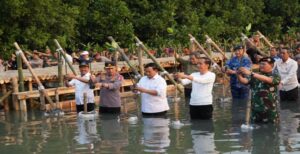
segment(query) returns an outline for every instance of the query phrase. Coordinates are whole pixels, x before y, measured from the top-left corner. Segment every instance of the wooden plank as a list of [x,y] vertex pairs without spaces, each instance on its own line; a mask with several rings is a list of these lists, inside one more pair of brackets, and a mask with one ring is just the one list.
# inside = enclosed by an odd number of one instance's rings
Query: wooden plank
[[[36,75],[41,79],[41,77],[46,75],[51,76],[51,78],[57,79],[58,74],[57,70],[57,66],[51,66],[53,67],[39,68],[35,68],[33,69]],[[18,71],[16,70],[9,70],[4,73],[0,73],[0,84],[7,83],[9,83],[12,77],[18,77]],[[96,62],[91,64],[93,69],[93,72],[96,74],[104,71],[104,62]],[[170,62],[174,62],[174,57],[164,57],[162,58],[156,58],[159,63],[164,67],[172,67],[167,63]],[[32,79],[32,75],[30,73],[28,69],[24,69],[23,72],[24,77],[24,81],[26,81],[31,77]],[[118,63],[118,67],[121,68],[124,66],[128,66],[127,65],[125,61],[119,61]],[[138,60],[130,60],[130,63],[138,67],[139,63],[138,64]],[[144,64],[146,64],[152,62],[152,60],[143,58],[142,60]],[[77,73],[79,73],[79,69],[78,65],[72,65]],[[183,58],[188,58],[188,56],[184,56]]]

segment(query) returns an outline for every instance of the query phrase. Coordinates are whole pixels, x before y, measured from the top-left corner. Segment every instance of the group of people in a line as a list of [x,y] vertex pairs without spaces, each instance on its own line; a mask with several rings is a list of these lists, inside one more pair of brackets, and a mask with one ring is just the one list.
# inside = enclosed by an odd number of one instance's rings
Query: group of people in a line
[[[270,57],[260,57],[257,62],[259,66],[258,70],[252,69],[254,63],[247,54],[243,46],[239,45],[234,48],[235,55],[228,60],[221,71],[230,77],[230,83],[232,98],[240,100],[247,99],[251,99],[252,104],[251,109],[251,118],[253,122],[270,122],[274,123],[278,122],[278,100],[277,93],[279,89],[280,101],[294,101],[298,100],[298,88],[299,82],[297,77],[298,65],[297,61],[290,57],[290,50],[287,48],[281,48],[278,55],[277,48],[270,48]],[[212,63],[207,57],[203,56],[198,52],[190,52],[188,61],[175,54],[174,55],[183,68],[184,72],[175,74],[175,78],[177,78],[180,83],[184,85],[185,96],[189,101],[190,115],[191,119],[208,119],[212,118],[213,108],[213,99],[212,92],[214,83],[216,79],[216,74],[210,70]],[[101,74],[95,77],[89,73],[89,61],[82,60],[79,65],[81,74],[77,76],[72,75],[68,75],[66,79],[71,80],[65,83],[69,86],[75,86],[76,90],[75,97],[76,95],[77,112],[83,111],[83,93],[88,93],[88,111],[94,110],[94,100],[93,91],[91,88],[91,83],[100,88],[100,102],[99,113],[108,113],[119,114],[121,111],[121,101],[119,88],[122,86],[123,77],[118,72],[115,61],[105,61],[105,74]],[[159,70],[155,63],[150,63],[145,66],[145,76],[141,78],[134,88],[134,92],[141,94],[141,111],[144,116],[165,116],[169,108],[167,97],[167,85],[165,79],[159,74]]]

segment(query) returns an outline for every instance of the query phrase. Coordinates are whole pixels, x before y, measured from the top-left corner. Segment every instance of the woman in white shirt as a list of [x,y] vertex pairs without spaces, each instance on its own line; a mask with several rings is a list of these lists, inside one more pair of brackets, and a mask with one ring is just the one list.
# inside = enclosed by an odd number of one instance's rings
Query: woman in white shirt
[[215,73],[209,71],[209,69],[211,65],[211,61],[207,58],[202,57],[199,61],[198,66],[199,72],[195,72],[190,75],[186,75],[183,73],[178,73],[177,76],[178,78],[182,79],[181,81],[183,85],[187,84],[192,83],[192,91],[190,101],[190,113],[191,119],[211,119],[212,117],[212,113],[213,109],[212,100],[213,102],[212,93],[213,85],[215,81],[216,76]]

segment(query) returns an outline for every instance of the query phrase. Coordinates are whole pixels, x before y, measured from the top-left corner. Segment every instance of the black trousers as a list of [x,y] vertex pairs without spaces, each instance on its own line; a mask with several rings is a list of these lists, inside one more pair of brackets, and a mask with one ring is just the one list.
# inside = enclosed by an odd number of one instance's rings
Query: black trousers
[[[89,112],[94,110],[95,106],[95,104],[93,103],[87,103],[87,111]],[[82,112],[80,111],[84,111],[84,105],[83,104],[81,105],[76,105],[76,109],[77,113]]]
[[165,118],[167,113],[167,111],[162,111],[164,112],[149,113],[142,112],[143,117],[145,118],[149,118],[160,117],[158,118],[162,117],[160,118]]
[[280,89],[280,100],[283,101],[297,101],[298,99],[298,87],[297,87],[293,89],[288,91],[281,91]]
[[120,114],[121,112],[121,107],[104,107],[100,106],[99,109],[99,115],[101,113],[116,114]]
[[206,105],[196,106],[190,105],[190,116],[192,120],[197,119],[210,119],[212,118],[213,106],[211,105]]

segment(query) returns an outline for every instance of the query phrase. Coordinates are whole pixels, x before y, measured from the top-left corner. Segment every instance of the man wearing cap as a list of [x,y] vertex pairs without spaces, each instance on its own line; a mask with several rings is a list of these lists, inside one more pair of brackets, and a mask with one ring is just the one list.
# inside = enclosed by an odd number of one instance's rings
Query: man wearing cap
[[230,82],[232,97],[234,99],[247,99],[249,94],[249,87],[246,85],[240,83],[237,78],[237,70],[241,67],[248,68],[246,69],[250,70],[252,65],[251,61],[248,57],[244,56],[244,47],[239,45],[234,48],[235,54],[235,56],[226,62],[225,66],[222,70],[229,75],[230,75]]
[[245,84],[249,84],[251,88],[251,117],[252,122],[263,123],[275,123],[279,122],[278,108],[277,106],[278,102],[277,93],[277,88],[280,82],[280,77],[277,71],[273,71],[274,64],[275,60],[270,57],[264,57],[259,62],[259,73],[255,73],[244,67],[240,67],[237,75],[240,83]]
[[169,106],[167,100],[167,85],[165,79],[158,75],[158,68],[156,64],[154,63],[149,63],[145,65],[145,72],[146,76],[142,77],[138,83],[135,89],[136,90],[141,93],[141,108],[143,116],[165,116],[168,110],[169,110]]
[[77,113],[84,111],[84,93],[86,93],[87,97],[87,110],[89,111],[93,111],[94,109],[94,96],[93,89],[90,89],[90,87],[88,83],[87,83],[90,79],[91,75],[89,71],[89,66],[87,62],[86,61],[82,61],[79,65],[80,75],[74,76],[76,75],[70,74],[69,73],[66,77],[66,79],[71,79],[71,81],[70,82],[66,82],[66,84],[68,87],[73,86],[75,87],[75,91],[76,107]]
[[99,113],[106,113],[119,114],[121,111],[121,106],[120,87],[122,86],[123,76],[118,73],[117,70],[116,62],[114,61],[110,61],[112,62],[107,61],[106,63],[105,61],[105,69],[106,73],[104,76],[102,75],[97,76],[96,78],[92,78],[92,81],[98,86],[101,88],[100,93],[100,104]]
[[280,100],[283,101],[296,101],[298,98],[298,84],[297,73],[298,65],[296,61],[290,58],[289,51],[291,51],[287,48],[283,48],[280,52],[281,59],[275,62],[275,69],[278,71],[281,78],[281,81],[279,85],[280,95]]

